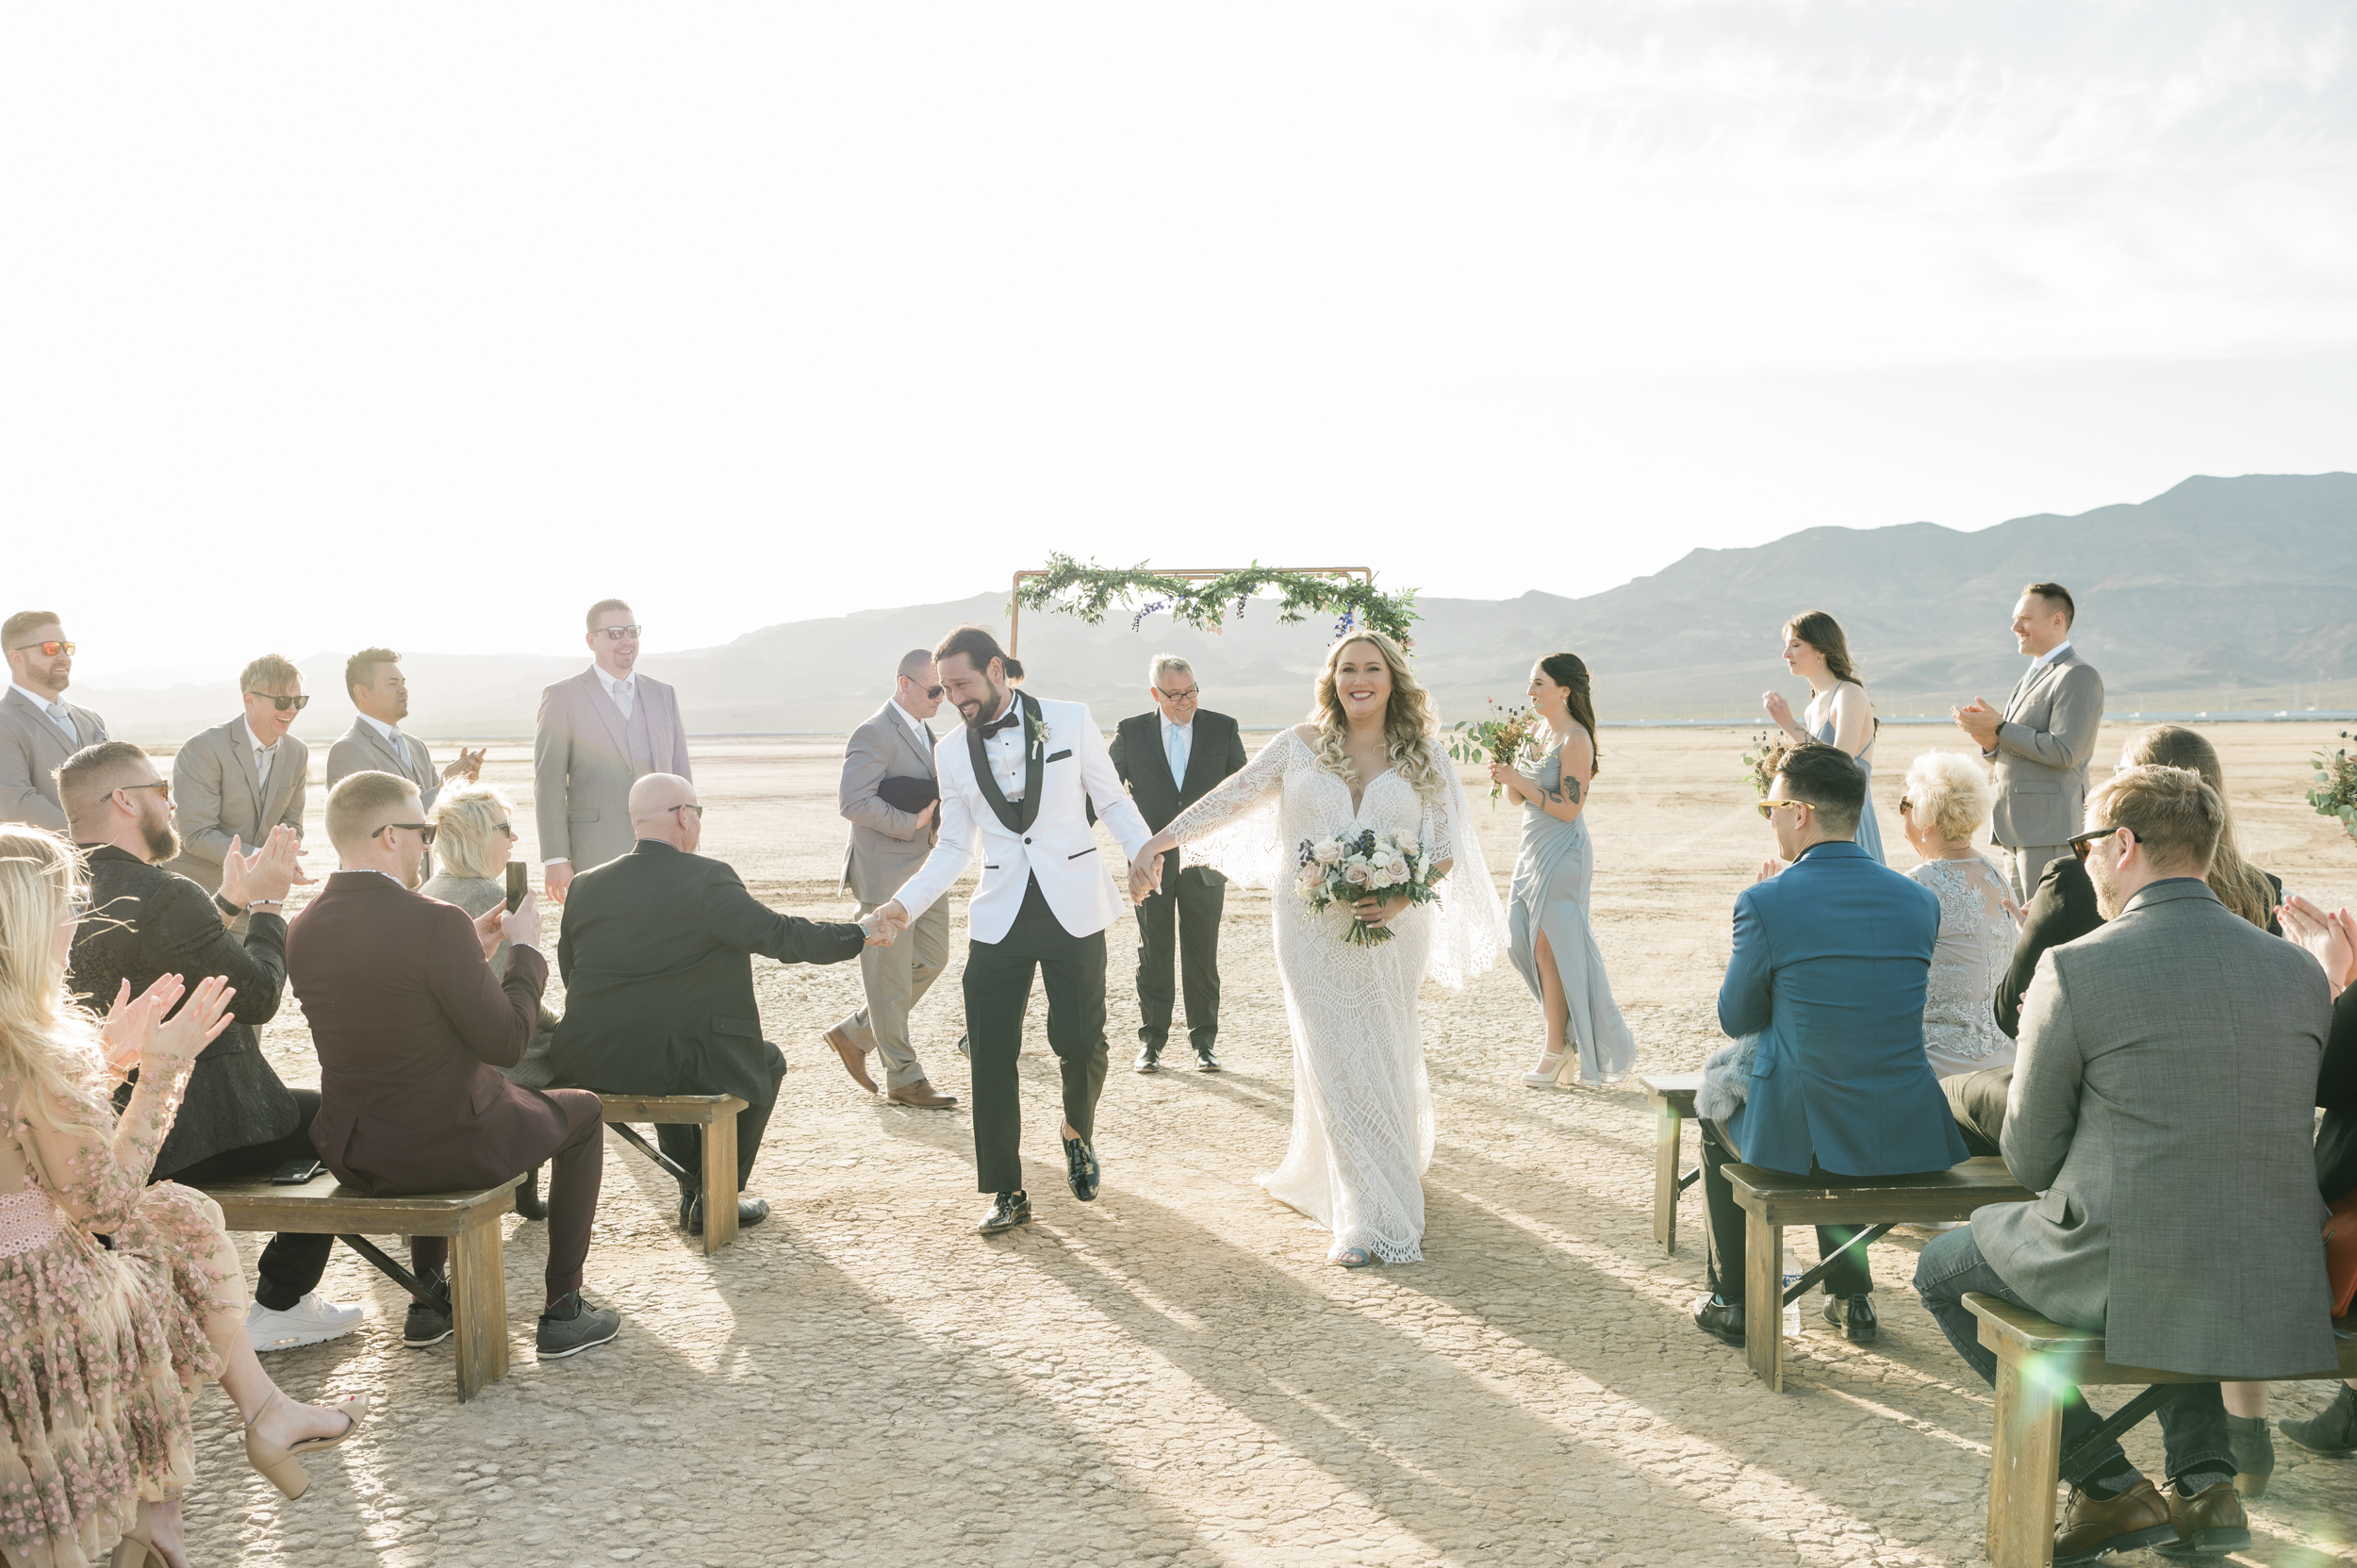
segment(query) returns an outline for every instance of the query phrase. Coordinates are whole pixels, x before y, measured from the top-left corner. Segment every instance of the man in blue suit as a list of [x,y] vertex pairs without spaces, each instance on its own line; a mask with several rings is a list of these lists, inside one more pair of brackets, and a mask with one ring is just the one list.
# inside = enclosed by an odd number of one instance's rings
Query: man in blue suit
[[[1694,1320],[1703,1330],[1739,1347],[1744,1335],[1744,1218],[1722,1171],[1730,1162],[1809,1175],[1882,1176],[1946,1169],[1968,1156],[1924,1049],[1921,1015],[1940,916],[1933,891],[1884,867],[1853,842],[1867,797],[1866,775],[1847,754],[1829,745],[1805,744],[1785,754],[1761,809],[1772,826],[1783,868],[1772,865],[1735,902],[1733,951],[1719,998],[1720,1023],[1728,1037],[1758,1036],[1745,1101],[1726,1120],[1703,1122],[1704,1181],[1707,1202],[1709,1296],[1698,1304]],[[1824,1279],[1825,1317],[1858,1344],[1877,1336],[1867,1259],[1854,1250]],[[1846,1227],[1819,1227],[1821,1257],[1829,1256],[1855,1232]]]

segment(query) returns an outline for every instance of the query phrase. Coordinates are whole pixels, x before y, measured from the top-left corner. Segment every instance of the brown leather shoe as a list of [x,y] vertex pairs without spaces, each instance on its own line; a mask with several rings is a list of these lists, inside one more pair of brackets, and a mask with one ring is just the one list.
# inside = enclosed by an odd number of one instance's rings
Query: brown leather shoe
[[2054,1568],[2091,1562],[2106,1553],[2131,1551],[2175,1541],[2178,1533],[2170,1522],[2170,1509],[2149,1479],[2139,1478],[2130,1489],[2107,1502],[2074,1485],[2063,1517],[2055,1531],[2053,1553]]
[[2252,1543],[2247,1517],[2240,1496],[2232,1482],[2219,1482],[2188,1498],[2178,1495],[2173,1489],[2167,1500],[2176,1541],[2155,1548],[2161,1555],[2183,1559],[2214,1556],[2249,1549]]
[[871,1094],[877,1093],[877,1086],[865,1068],[865,1054],[845,1036],[838,1026],[825,1032],[823,1038],[840,1056],[849,1074],[863,1089]]
[[928,1081],[921,1080],[890,1091],[887,1098],[894,1102],[917,1108],[945,1110],[954,1108],[957,1103],[956,1098],[940,1094],[934,1091]]

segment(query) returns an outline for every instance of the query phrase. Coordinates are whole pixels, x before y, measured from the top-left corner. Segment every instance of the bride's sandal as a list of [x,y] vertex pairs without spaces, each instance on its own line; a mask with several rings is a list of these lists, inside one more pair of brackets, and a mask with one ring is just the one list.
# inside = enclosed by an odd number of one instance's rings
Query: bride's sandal
[[274,1390],[270,1399],[244,1425],[244,1444],[250,1465],[268,1478],[290,1500],[302,1497],[310,1483],[297,1455],[328,1451],[350,1440],[368,1412],[369,1395],[365,1394],[351,1396],[328,1408],[340,1411],[347,1418],[346,1429],[333,1436],[304,1439],[286,1448],[260,1437],[255,1424],[283,1394]]
[[1336,1255],[1334,1261],[1346,1269],[1369,1267],[1376,1261],[1369,1248],[1361,1246],[1351,1246],[1343,1249]]
[[1551,1088],[1557,1086],[1562,1074],[1566,1051],[1541,1053],[1537,1068],[1521,1075],[1521,1080],[1525,1085],[1537,1088]]

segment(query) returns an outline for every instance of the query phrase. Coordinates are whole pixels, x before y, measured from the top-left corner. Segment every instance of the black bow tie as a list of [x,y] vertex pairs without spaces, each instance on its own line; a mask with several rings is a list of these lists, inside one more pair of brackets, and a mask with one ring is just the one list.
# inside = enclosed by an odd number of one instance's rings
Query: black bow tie
[[1020,702],[1011,706],[1003,716],[982,726],[981,733],[985,738],[1004,729],[1014,727],[1019,721],[1021,715]]

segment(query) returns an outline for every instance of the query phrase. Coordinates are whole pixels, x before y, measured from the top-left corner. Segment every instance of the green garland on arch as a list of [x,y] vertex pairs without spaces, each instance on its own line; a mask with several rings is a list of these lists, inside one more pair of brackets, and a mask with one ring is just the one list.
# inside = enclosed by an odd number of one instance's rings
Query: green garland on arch
[[1078,615],[1088,625],[1098,625],[1115,604],[1131,609],[1131,629],[1136,631],[1147,616],[1167,610],[1178,623],[1216,634],[1228,614],[1242,615],[1252,597],[1273,590],[1278,594],[1277,621],[1295,624],[1314,615],[1334,617],[1336,637],[1358,626],[1377,630],[1410,649],[1416,589],[1389,593],[1356,576],[1328,576],[1250,565],[1211,579],[1193,580],[1153,572],[1144,562],[1133,568],[1104,568],[1052,552],[1043,573],[1021,582],[1015,600],[1023,608]]

